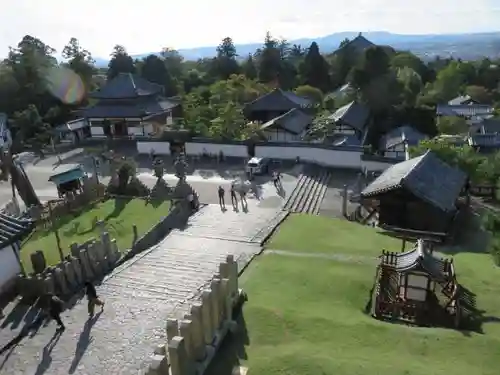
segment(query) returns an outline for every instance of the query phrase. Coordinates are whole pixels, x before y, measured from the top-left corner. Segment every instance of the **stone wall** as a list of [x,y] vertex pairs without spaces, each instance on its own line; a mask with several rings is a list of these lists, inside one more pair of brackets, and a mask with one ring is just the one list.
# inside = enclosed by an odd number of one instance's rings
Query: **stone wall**
[[145,373],[149,375],[176,375],[203,374],[214,357],[228,331],[233,331],[237,325],[233,318],[233,309],[241,300],[242,293],[238,286],[238,267],[233,255],[228,255],[225,262],[220,263],[219,270],[210,283],[210,287],[201,291],[201,295],[197,301],[190,304],[188,312],[180,319],[168,318],[165,323],[167,342],[157,347],[152,355],[149,367]]
[[76,291],[82,288],[86,281],[95,281],[100,279],[108,272],[115,267],[121,256],[115,240],[110,238],[109,233],[105,232],[97,240],[93,238],[81,245],[73,243],[70,248],[70,254],[66,257],[65,261],[50,267],[46,267],[45,259],[42,251],[37,251],[31,255],[34,272],[33,275],[25,276],[19,275],[17,282],[17,286],[18,292],[21,296],[31,298],[40,296],[46,293],[52,293],[64,298],[70,296]]

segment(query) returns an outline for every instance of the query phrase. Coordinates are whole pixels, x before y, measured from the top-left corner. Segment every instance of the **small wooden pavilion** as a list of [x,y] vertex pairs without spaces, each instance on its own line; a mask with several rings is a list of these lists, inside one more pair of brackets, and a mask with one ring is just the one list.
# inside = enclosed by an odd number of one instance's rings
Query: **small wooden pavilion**
[[372,314],[375,318],[385,320],[397,320],[413,324],[425,326],[453,326],[458,327],[463,319],[470,315],[475,308],[475,301],[467,291],[458,284],[454,267],[453,260],[435,258],[431,253],[428,244],[423,240],[418,240],[415,246],[412,250],[401,253],[383,252],[380,258],[372,298]]
[[74,165],[60,167],[56,169],[49,179],[52,182],[56,185],[59,197],[62,198],[68,193],[81,193],[83,187],[82,182],[82,178],[86,175],[81,165],[74,164]]
[[434,154],[429,151],[422,155],[396,164],[388,168],[362,191],[360,196],[363,206],[373,213],[378,213],[379,225],[387,230],[401,232],[408,231],[421,234],[431,233],[435,236],[438,234],[444,238],[452,231],[458,213],[464,202],[460,199],[466,189],[467,181],[467,175],[462,171],[445,163]]

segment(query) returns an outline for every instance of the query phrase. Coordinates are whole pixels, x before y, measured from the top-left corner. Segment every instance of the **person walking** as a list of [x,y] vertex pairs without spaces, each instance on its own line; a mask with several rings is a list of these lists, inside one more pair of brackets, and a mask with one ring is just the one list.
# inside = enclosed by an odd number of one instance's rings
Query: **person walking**
[[85,285],[85,291],[88,301],[88,310],[89,318],[90,318],[94,315],[94,311],[96,305],[101,307],[101,311],[103,311],[104,306],[104,302],[103,302],[98,298],[96,290],[94,286],[91,282],[86,282]]
[[272,175],[273,183],[275,187],[275,188],[279,188],[279,180],[278,173],[275,171],[273,171]]
[[63,301],[56,296],[52,294],[48,294],[47,297],[47,304],[48,304],[47,308],[49,317],[55,321],[58,325],[58,329],[62,331],[66,330],[65,329],[65,326],[62,321],[60,315],[62,313],[64,304]]
[[240,198],[242,206],[242,207],[244,210],[246,206],[247,207],[246,192],[244,188],[242,188],[239,193],[240,193]]
[[223,187],[221,186],[219,186],[218,189],[218,193],[219,203],[222,209],[225,208],[225,201],[224,197],[225,195],[225,191]]
[[231,184],[230,194],[231,196],[231,202],[234,208],[235,206],[235,209],[238,205],[238,202],[236,194],[236,192],[234,184]]

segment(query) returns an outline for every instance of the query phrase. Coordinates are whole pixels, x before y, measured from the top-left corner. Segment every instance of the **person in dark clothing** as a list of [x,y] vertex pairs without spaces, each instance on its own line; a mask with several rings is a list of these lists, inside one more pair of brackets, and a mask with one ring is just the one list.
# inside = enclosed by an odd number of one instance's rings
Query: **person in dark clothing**
[[231,196],[231,202],[234,208],[238,206],[238,202],[234,185],[232,183],[230,192]]
[[63,330],[65,330],[65,326],[62,321],[60,317],[61,312],[62,314],[64,304],[62,300],[61,300],[56,296],[52,294],[47,295],[47,297],[48,301],[47,302],[47,308],[49,317],[56,321],[58,325],[58,329]]
[[275,188],[279,188],[279,177],[277,172],[275,170],[272,174],[273,183],[275,187]]
[[94,286],[90,282],[86,282],[85,284],[86,294],[88,301],[88,311],[89,317],[93,317],[94,313],[95,306],[101,306],[101,311],[103,310],[104,306],[104,302],[103,302],[98,298],[96,290]]
[[225,192],[224,188],[221,186],[219,186],[218,189],[219,205],[220,203],[221,208],[225,208],[225,202],[224,198]]
[[244,208],[247,207],[246,192],[243,187],[240,191],[240,198],[243,210]]

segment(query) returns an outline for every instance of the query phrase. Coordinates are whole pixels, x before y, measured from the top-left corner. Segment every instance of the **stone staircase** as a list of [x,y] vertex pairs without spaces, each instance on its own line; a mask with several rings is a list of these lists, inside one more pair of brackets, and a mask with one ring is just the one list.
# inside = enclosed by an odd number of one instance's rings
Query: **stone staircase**
[[300,177],[295,188],[292,192],[283,209],[290,212],[303,213],[307,213],[317,215],[319,211],[322,201],[326,193],[331,175],[330,171],[324,168],[313,166],[307,166]]

